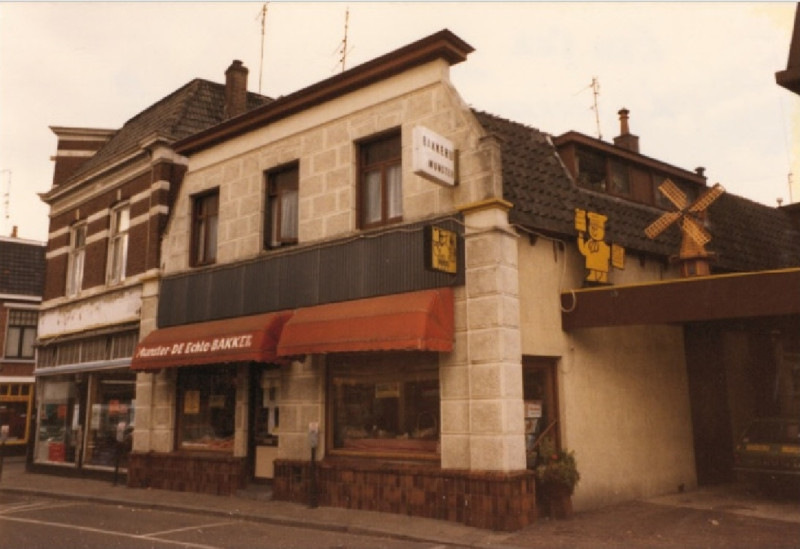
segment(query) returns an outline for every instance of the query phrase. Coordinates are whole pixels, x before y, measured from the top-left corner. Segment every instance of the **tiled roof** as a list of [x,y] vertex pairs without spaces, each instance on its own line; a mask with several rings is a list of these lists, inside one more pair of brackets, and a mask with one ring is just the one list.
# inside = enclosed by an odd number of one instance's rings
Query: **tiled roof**
[[[170,143],[189,136],[224,121],[225,85],[201,79],[195,79],[141,112],[126,122],[120,130],[94,155],[85,162],[81,167],[66,183],[77,180],[95,169],[132,153],[139,149],[142,141],[157,133]],[[271,98],[248,92],[247,109],[249,110],[272,101]]]
[[[681,233],[677,226],[670,227],[654,240],[647,238],[643,230],[662,214],[664,210],[614,197],[577,186],[570,177],[548,135],[536,129],[480,111],[473,111],[486,131],[498,137],[501,143],[503,172],[504,198],[514,205],[510,213],[511,222],[529,228],[568,238],[575,238],[574,209],[579,208],[607,215],[606,240],[623,245],[626,249],[666,257],[677,254],[680,247]],[[800,232],[785,211],[763,205],[726,192],[708,208],[709,230],[713,238],[706,248],[717,255],[715,265],[723,270],[749,271],[781,268],[800,265]]]
[[45,269],[45,245],[12,239],[0,238],[0,294],[5,294],[27,296],[41,296],[43,292]]

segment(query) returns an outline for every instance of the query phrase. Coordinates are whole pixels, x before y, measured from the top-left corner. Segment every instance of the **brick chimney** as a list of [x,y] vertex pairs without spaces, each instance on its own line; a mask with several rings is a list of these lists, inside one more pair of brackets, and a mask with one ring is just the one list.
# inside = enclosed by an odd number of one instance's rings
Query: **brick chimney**
[[248,69],[244,66],[240,60],[234,60],[225,72],[226,79],[225,88],[225,118],[232,118],[240,115],[247,111],[247,83]]
[[639,137],[630,133],[628,121],[629,119],[629,109],[623,108],[618,112],[620,119],[620,135],[614,138],[614,145],[637,153],[639,152]]

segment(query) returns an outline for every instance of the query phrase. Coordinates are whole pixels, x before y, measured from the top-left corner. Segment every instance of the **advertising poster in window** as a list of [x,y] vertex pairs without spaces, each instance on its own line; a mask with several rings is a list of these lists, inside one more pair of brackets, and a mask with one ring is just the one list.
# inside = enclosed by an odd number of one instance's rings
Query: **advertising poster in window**
[[187,390],[184,394],[184,414],[189,415],[194,415],[199,414],[200,410],[200,390]]

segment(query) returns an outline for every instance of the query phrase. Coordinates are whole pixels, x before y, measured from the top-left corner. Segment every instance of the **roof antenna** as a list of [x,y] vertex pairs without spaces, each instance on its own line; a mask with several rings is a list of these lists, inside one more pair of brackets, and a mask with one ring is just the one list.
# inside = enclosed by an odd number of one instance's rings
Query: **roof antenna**
[[4,185],[5,189],[3,192],[3,202],[4,214],[5,222],[8,223],[10,216],[10,198],[11,182],[12,170],[8,169],[2,169],[0,173],[4,175],[7,174],[7,177],[4,177],[6,184]]
[[261,48],[260,53],[259,76],[259,82],[258,93],[261,94],[262,90],[262,83],[263,63],[264,51],[265,29],[265,24],[267,13],[268,3],[270,2],[265,2],[262,7],[258,16],[261,20]]
[[341,68],[341,72],[344,72],[346,69],[346,58],[350,50],[348,50],[348,40],[349,18],[349,5],[346,9],[345,19],[344,36],[340,50],[341,56],[340,60]]
[[591,85],[593,93],[593,106],[590,108],[595,111],[595,116],[597,129],[598,139],[602,139],[602,135],[601,131],[599,114],[598,97],[600,93],[600,86],[599,81],[597,77],[593,77]]

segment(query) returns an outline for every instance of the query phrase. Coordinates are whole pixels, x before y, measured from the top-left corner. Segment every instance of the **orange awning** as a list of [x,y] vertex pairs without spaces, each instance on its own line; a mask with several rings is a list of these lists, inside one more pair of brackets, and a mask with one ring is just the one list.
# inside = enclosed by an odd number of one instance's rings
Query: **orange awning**
[[278,356],[292,356],[334,352],[400,350],[422,350],[447,352],[452,350],[454,333],[453,291],[449,288],[436,289],[328,304],[298,309],[284,327],[278,347]]
[[138,345],[131,362],[131,369],[136,370],[154,370],[163,368],[218,363],[249,362],[271,362],[277,358],[276,350],[281,330],[293,312],[287,311],[170,327],[157,330],[145,337]]

